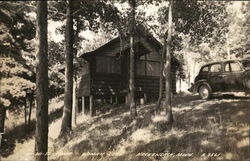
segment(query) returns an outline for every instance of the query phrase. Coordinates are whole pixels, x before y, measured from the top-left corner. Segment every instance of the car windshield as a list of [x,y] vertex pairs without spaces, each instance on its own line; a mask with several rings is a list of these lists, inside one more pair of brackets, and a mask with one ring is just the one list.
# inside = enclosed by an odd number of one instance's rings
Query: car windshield
[[242,63],[242,65],[246,68],[250,68],[250,60],[243,60]]

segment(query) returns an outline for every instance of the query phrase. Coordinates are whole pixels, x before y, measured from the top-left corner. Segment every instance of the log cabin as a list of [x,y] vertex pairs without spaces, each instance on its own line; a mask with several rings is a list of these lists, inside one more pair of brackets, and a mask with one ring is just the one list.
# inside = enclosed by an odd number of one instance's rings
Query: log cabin
[[[103,45],[95,50],[81,54],[78,58],[82,60],[82,69],[80,73],[80,82],[78,86],[77,96],[79,101],[79,109],[86,110],[87,105],[90,112],[91,112],[94,105],[100,101],[105,103],[108,101],[111,103],[126,102],[129,89],[129,63],[130,41],[129,36],[122,36],[114,39]],[[135,91],[136,99],[142,102],[157,100],[159,93],[159,81],[161,72],[160,69],[160,64],[163,45],[148,32],[138,27],[137,29],[134,46],[135,54]],[[171,85],[172,93],[176,94],[176,70],[180,64],[176,58],[172,56],[171,65],[171,72],[172,78]]]

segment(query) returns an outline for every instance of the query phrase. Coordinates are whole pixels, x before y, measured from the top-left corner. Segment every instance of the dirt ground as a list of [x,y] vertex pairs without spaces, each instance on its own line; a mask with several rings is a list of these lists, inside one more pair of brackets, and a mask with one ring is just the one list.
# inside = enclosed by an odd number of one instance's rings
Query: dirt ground
[[[209,100],[200,100],[198,96],[188,96],[175,96],[173,100],[173,107],[174,123],[166,126],[164,109],[159,115],[154,115],[152,110],[155,105],[154,103],[138,106],[138,116],[135,120],[131,120],[129,116],[129,110],[124,106],[107,106],[105,111],[100,112],[93,118],[82,114],[77,117],[77,124],[72,133],[66,136],[64,140],[58,141],[56,138],[61,119],[60,118],[50,124],[49,155],[49,160],[57,161],[62,160],[104,161],[152,161],[156,160],[181,161],[214,161],[218,160],[227,161],[250,161],[250,155],[249,137],[250,133],[249,127],[250,119],[250,97],[216,97]],[[18,160],[32,160],[33,157],[21,155],[25,153],[32,153],[34,138],[32,138],[17,146],[12,155],[1,159],[6,160],[13,160],[19,157]],[[26,150],[21,150],[25,147]],[[26,157],[21,159],[21,156]]]

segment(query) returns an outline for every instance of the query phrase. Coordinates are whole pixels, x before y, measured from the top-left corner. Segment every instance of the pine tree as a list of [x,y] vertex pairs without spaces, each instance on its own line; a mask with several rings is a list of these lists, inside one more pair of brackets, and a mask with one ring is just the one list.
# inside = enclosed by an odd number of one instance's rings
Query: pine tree
[[65,84],[64,102],[63,115],[61,128],[60,137],[64,135],[64,134],[72,129],[72,113],[73,93],[73,14],[72,16],[73,10],[73,1],[68,0],[67,12],[66,25],[65,39],[65,43],[66,49],[65,47],[66,62],[66,66],[65,79],[66,77]]
[[166,93],[165,98],[165,100],[167,123],[170,123],[170,125],[173,121],[172,109],[171,100],[171,94],[172,96],[171,87],[171,50],[172,32],[172,16],[173,0],[169,0],[169,11],[168,26],[168,30],[166,51],[166,55],[165,72],[166,79],[165,86]]
[[48,55],[47,21],[47,2],[45,1],[37,1],[37,27],[38,47],[38,51],[37,58],[38,62],[37,66],[36,85],[37,89],[36,90],[36,99],[37,103],[36,112],[36,118],[35,149],[35,160],[38,161],[47,161],[48,159],[48,154],[47,156],[48,148],[48,57],[47,59]]
[[137,116],[136,106],[135,99],[135,64],[135,53],[134,48],[135,30],[135,25],[136,27],[135,20],[135,10],[136,4],[135,0],[129,0],[130,8],[131,6],[130,24],[130,45],[129,68],[129,95],[128,93],[129,102],[131,117],[132,118],[136,116]]

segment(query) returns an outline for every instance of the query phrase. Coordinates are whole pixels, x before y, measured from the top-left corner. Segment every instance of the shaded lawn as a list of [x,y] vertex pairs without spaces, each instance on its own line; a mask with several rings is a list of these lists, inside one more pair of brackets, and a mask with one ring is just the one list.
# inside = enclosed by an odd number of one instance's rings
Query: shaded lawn
[[129,120],[129,110],[125,107],[118,107],[100,115],[95,117],[90,121],[82,123],[74,130],[72,134],[68,135],[64,141],[56,142],[51,150],[50,160],[84,160],[88,161],[93,160],[132,161],[157,160],[190,161],[195,160],[199,161],[206,160],[244,161],[250,158],[249,139],[250,99],[246,97],[222,98],[224,97],[215,98],[208,101],[199,100],[198,96],[186,96],[184,97],[175,97],[173,101],[173,112],[175,121],[172,126],[165,124],[164,112],[157,116],[153,116],[152,110],[155,104],[151,104],[138,107],[138,116],[136,120]]
[[[13,154],[16,147],[16,144],[21,144],[31,139],[35,134],[35,109],[33,109],[32,112],[32,118],[30,124],[30,126],[27,126],[25,131],[24,118],[21,113],[21,116],[17,116],[12,113],[10,118],[6,120],[6,126],[8,126],[8,122],[16,122],[15,126],[8,128],[3,136],[2,146],[0,150],[0,153],[2,157],[7,157],[12,154]],[[57,99],[53,100],[51,104],[49,104],[56,107],[49,107],[49,124],[51,123],[62,116],[62,98],[64,97],[58,97]]]

